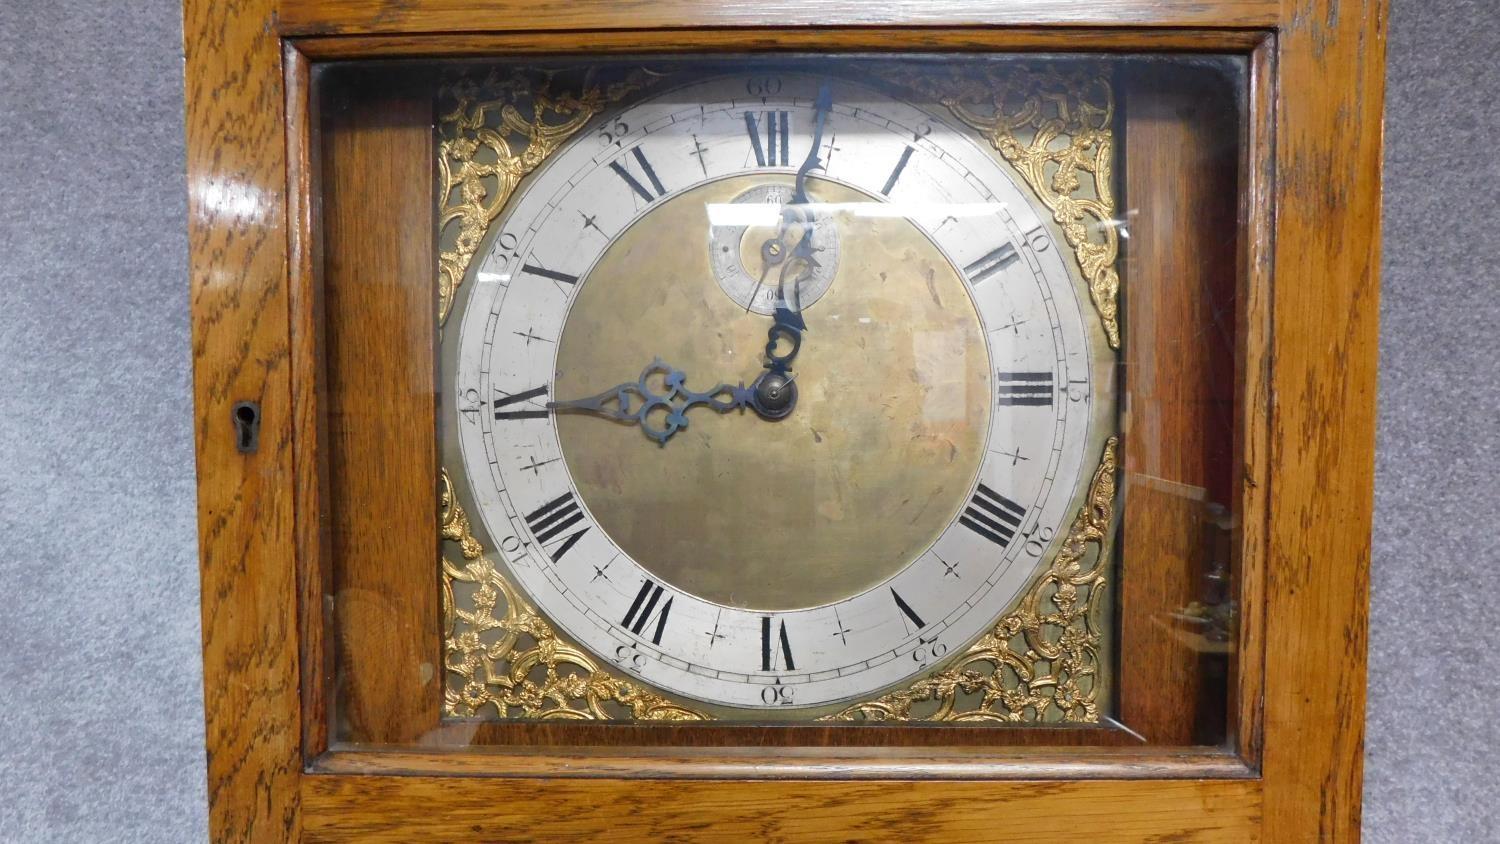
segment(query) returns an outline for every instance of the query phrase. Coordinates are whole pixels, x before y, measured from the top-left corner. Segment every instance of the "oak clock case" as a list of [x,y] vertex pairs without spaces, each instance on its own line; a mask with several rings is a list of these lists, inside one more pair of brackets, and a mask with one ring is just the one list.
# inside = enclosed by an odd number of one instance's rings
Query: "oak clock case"
[[[1357,837],[1374,393],[1385,2],[1268,1],[749,5],[702,2],[505,4],[189,0],[183,12],[209,825],[215,840],[661,839],[718,831],[730,839],[837,839],[876,828],[888,839],[998,837],[1022,816],[1051,838],[1148,841],[1348,840]],[[1038,487],[1029,460],[996,474],[987,446],[1004,433],[1032,460],[1039,427],[1004,420],[1039,408],[1000,404],[1031,363],[1042,313],[1018,301],[1024,342],[991,340],[994,291],[1049,293],[1058,350],[1088,349],[1088,407],[1066,407],[1055,489]],[[1002,241],[952,237],[919,203],[943,185],[944,154],[1007,206],[1015,231],[979,198]],[[962,522],[982,484],[1026,513],[997,544]],[[720,131],[709,124],[726,95],[700,86],[778,77]],[[910,626],[949,648],[917,671],[892,669]],[[984,580],[980,567],[1003,583],[957,614],[946,590]],[[886,646],[893,658],[838,676],[839,652]],[[1079,97],[1046,83],[1082,72],[1109,84]],[[706,606],[722,607],[736,630],[685,626]],[[236,419],[259,403],[259,447],[236,436]],[[944,553],[955,536],[995,547],[981,560]],[[675,404],[636,418],[634,384]],[[909,586],[930,552],[957,565]],[[856,102],[892,124],[851,131]],[[839,611],[821,637],[799,623],[832,606]],[[669,106],[694,110],[661,126],[636,117]],[[878,614],[851,619],[843,607],[873,596]],[[940,425],[952,451],[922,452]],[[871,173],[841,169],[881,150]]]
[[603,64],[581,71],[508,66],[445,81],[437,119],[439,288],[444,717],[460,721],[574,718],[620,721],[1095,723],[1110,713],[1112,611],[1104,596],[1115,524],[1120,435],[1115,393],[1121,344],[1114,222],[1115,82],[1107,65],[1064,62],[915,63],[830,61]]

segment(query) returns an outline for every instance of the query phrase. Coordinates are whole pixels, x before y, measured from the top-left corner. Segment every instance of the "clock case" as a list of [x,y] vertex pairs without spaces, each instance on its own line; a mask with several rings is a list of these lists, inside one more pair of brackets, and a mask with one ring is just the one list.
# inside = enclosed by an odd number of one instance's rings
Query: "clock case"
[[[399,34],[427,18],[362,19],[372,34],[349,34],[312,5],[284,4],[278,32],[242,25],[257,12],[189,5],[190,165],[197,186],[258,184],[236,204],[194,188],[194,271],[211,793],[217,837],[267,833],[326,838],[443,833],[476,816],[582,834],[588,821],[563,826],[510,797],[563,801],[644,795],[655,806],[626,823],[752,822],[758,805],[783,829],[838,829],[831,819],[797,817],[806,801],[879,794],[873,817],[893,823],[916,806],[1004,803],[1069,813],[1072,831],[1136,829],[1227,840],[1357,827],[1358,726],[1346,717],[1361,701],[1368,462],[1343,456],[1369,452],[1375,186],[1355,164],[1378,160],[1378,132],[1307,132],[1325,119],[1307,94],[1281,94],[1274,83],[1291,68],[1326,71],[1331,52],[1359,70],[1339,72],[1363,95],[1379,88],[1379,61],[1357,36],[1383,33],[1375,5],[1344,21],[1313,23],[1230,3],[1253,24],[1229,26],[1170,9],[1139,13],[1144,21],[1187,15],[1170,31],[1114,26],[1068,32],[1052,29],[780,30],[758,42],[731,22],[670,39],[609,19],[605,36]],[[1168,268],[1143,317],[1127,310],[1125,336],[1162,342],[1157,360],[1230,367],[1206,379],[1230,394],[1229,484],[1236,517],[1226,533],[1228,595],[1242,607],[1219,678],[1179,642],[1120,672],[1112,719],[1093,726],[1041,729],[887,726],[704,727],[563,723],[443,724],[432,690],[440,657],[428,621],[440,613],[433,583],[432,486],[431,387],[431,227],[411,225],[431,214],[431,171],[430,88],[387,64],[347,68],[365,81],[335,100],[321,83],[345,62],[430,55],[816,49],[834,41],[841,49],[1096,50],[1237,55],[1234,126],[1195,111],[1204,75],[1160,69],[1150,87],[1162,96],[1123,102],[1157,117],[1127,127],[1122,156],[1129,207],[1177,209],[1214,222],[1198,227],[1158,226],[1163,242],[1132,242],[1127,260]],[[285,119],[255,98],[214,105],[191,81],[246,91],[205,48],[209,28],[222,24],[261,69],[255,84],[285,97]],[[1137,605],[1170,614],[1200,585],[1171,568],[1138,583]],[[1171,329],[1219,312],[1223,357]],[[259,449],[229,452],[244,421],[230,402],[258,404]],[[1289,795],[1318,770],[1326,808],[1310,816]],[[1055,806],[1020,781],[1039,777],[1080,779]],[[1218,163],[1160,155],[1130,158],[1130,150],[1232,150]],[[1315,156],[1326,192],[1305,189],[1297,153]],[[1118,601],[1123,640],[1134,572],[1123,566]],[[247,114],[262,134],[211,132]],[[1378,131],[1378,98],[1349,106]],[[339,419],[379,419],[373,429],[340,433]],[[391,378],[428,402],[392,402]],[[1130,677],[1163,679],[1129,695]],[[1189,414],[1180,431],[1203,430],[1202,416]],[[957,806],[938,825],[961,830]],[[1136,194],[1127,171],[1144,161]],[[1327,741],[1303,733],[1312,724],[1327,729]],[[1159,190],[1161,206],[1137,201]]]
[[[1234,398],[1241,251],[1237,224],[1246,66],[1242,59],[1034,55],[1002,57],[695,57],[566,61],[341,63],[324,69],[311,87],[319,102],[323,338],[330,525],[324,604],[332,603],[330,669],[323,677],[332,739],[348,746],[417,743],[437,746],[619,743],[820,746],[942,745],[952,743],[1217,745],[1226,741],[1234,628],[1235,434],[1244,425]],[[907,681],[851,701],[792,714],[735,712],[653,687],[575,641],[523,591],[478,520],[452,439],[451,343],[477,265],[512,200],[557,149],[591,132],[611,109],[681,77],[780,70],[892,80],[932,107],[963,94],[946,113],[1072,231],[1048,221],[1098,336],[1096,354],[1117,355],[1122,407],[1148,423],[1132,433],[1124,413],[1093,435],[1070,513],[1029,578],[1032,585],[996,618],[989,633]],[[1114,384],[1103,384],[1097,401],[1113,403]]]

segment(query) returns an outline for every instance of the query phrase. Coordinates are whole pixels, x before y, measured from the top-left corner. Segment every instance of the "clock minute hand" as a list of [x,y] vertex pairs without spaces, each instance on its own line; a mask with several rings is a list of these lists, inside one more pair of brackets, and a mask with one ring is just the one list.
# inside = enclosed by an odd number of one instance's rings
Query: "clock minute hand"
[[[832,105],[831,86],[825,81],[820,87],[815,106],[814,131],[808,155],[797,171],[793,200],[782,209],[782,219],[777,236],[762,247],[765,253],[773,243],[778,247],[779,276],[776,306],[765,349],[765,371],[752,383],[752,408],[765,419],[781,419],[791,413],[797,401],[797,388],[791,372],[792,363],[800,350],[802,333],[807,328],[801,314],[800,284],[817,265],[812,244],[812,232],[816,223],[806,191],[807,177],[813,169],[823,169],[819,154],[827,117]],[[789,256],[784,254],[786,234],[793,219],[801,223],[798,243]],[[792,277],[794,304],[786,295],[789,272],[795,265],[797,273]],[[770,267],[769,263],[764,266],[761,281]]]
[[[801,332],[807,330],[800,309],[800,283],[817,265],[812,244],[812,235],[816,221],[805,185],[811,171],[824,169],[819,154],[828,115],[832,107],[832,96],[830,83],[822,82],[815,104],[814,128],[808,155],[797,171],[793,199],[782,209],[783,219],[777,239],[784,247],[788,224],[794,219],[801,224],[799,241],[794,249],[781,262],[778,283],[778,300],[766,350],[769,369],[782,375],[789,373],[791,362],[799,350]],[[794,304],[785,296],[789,272],[795,265],[798,269],[793,281]],[[792,342],[792,349],[784,355],[775,354],[780,338]]]
[[[559,412],[587,412],[619,422],[638,425],[645,435],[662,446],[677,432],[688,425],[686,411],[698,406],[706,406],[720,413],[754,406],[753,390],[740,385],[719,384],[706,391],[695,391],[687,389],[685,372],[669,365],[657,357],[642,372],[637,381],[622,383],[595,395],[578,399],[548,402],[547,408]],[[650,386],[650,378],[662,375],[666,392],[658,393]],[[649,416],[656,411],[665,411],[661,427],[655,425]]]
[[832,107],[831,85],[825,82],[821,84],[815,105],[814,127],[811,145],[807,157],[797,171],[794,194],[791,205],[807,205],[809,201],[806,192],[806,178],[813,169],[825,169],[819,157],[827,117]]

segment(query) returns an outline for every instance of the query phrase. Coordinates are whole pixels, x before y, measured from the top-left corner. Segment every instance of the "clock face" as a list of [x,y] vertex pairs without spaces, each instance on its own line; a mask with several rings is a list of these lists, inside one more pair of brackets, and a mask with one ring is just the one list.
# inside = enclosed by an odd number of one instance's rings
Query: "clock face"
[[1043,567],[1076,510],[1101,438],[1112,431],[1112,358],[1047,212],[1004,161],[937,107],[836,77],[760,73],[700,78],[604,112],[519,185],[470,272],[457,316],[453,393],[459,454],[479,521],[506,568],[546,618],[605,662],[657,689],[746,717],[813,711],[869,696],[941,665],[990,628]]

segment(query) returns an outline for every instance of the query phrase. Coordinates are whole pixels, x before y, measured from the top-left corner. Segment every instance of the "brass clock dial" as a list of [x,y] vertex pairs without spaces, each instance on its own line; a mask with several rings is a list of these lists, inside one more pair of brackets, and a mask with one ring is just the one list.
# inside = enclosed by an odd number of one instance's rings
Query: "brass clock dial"
[[675,83],[603,113],[519,185],[476,260],[446,341],[454,347],[457,452],[478,519],[509,574],[551,624],[625,675],[723,717],[799,717],[825,712],[933,670],[985,632],[1031,583],[1074,514],[1112,424],[1112,354],[1065,246],[1059,249],[1049,211],[995,152],[937,108],[844,78],[787,73],[705,76]]

